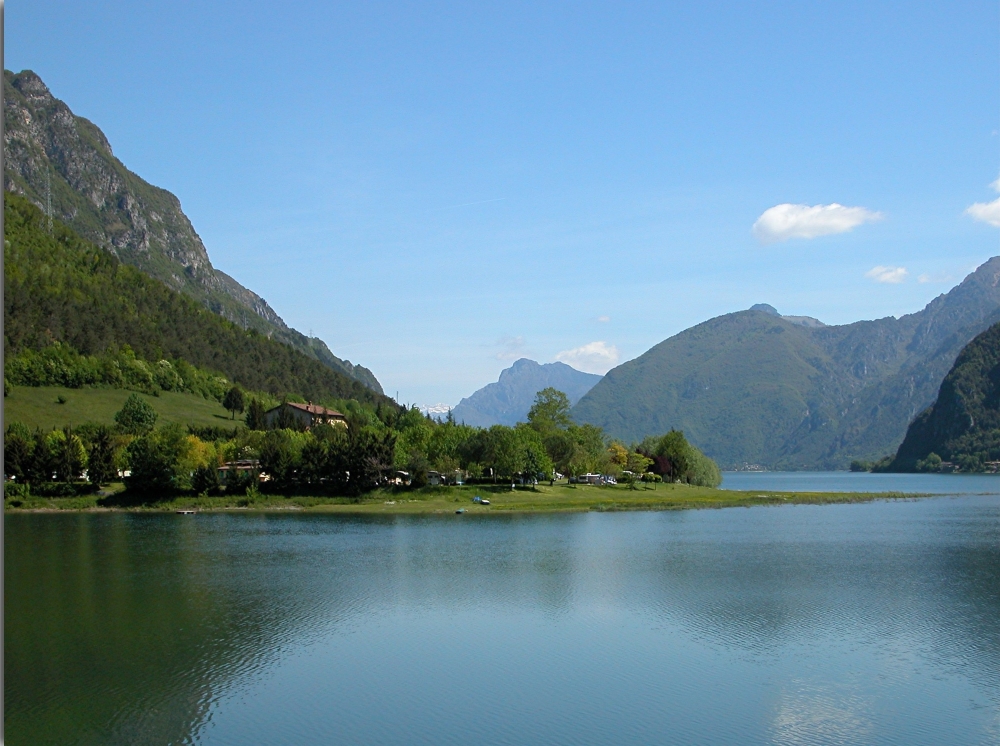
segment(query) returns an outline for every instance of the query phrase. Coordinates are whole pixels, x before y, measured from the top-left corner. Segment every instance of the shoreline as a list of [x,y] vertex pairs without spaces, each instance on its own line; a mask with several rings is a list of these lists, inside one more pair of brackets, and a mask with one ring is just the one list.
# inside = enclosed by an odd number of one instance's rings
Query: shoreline
[[[587,512],[655,511],[784,505],[812,505],[857,503],[942,496],[934,493],[870,492],[792,492],[763,490],[739,491],[674,484],[659,485],[655,488],[632,490],[623,486],[558,485],[515,490],[491,485],[427,487],[416,490],[379,490],[356,499],[307,495],[261,495],[254,499],[243,495],[223,496],[181,496],[145,501],[122,491],[73,497],[31,497],[20,500],[5,500],[5,513],[125,512],[132,513],[173,513],[183,510],[199,513],[252,512],[300,512],[357,515],[417,515],[452,514],[464,508],[464,515]],[[472,500],[478,494],[490,501],[490,505],[482,505]]]

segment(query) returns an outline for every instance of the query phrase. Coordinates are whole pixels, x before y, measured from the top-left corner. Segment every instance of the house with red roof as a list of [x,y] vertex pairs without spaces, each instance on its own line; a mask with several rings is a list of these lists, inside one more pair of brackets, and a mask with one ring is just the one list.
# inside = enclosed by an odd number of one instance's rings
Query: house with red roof
[[346,418],[342,413],[310,402],[305,404],[293,402],[284,402],[264,413],[264,420],[268,429],[292,427],[307,430],[319,424],[326,424],[347,427]]

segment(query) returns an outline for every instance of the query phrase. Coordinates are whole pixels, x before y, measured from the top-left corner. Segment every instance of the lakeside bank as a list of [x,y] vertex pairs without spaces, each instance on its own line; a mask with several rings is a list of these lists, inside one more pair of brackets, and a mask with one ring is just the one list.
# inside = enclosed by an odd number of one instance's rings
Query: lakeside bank
[[[887,499],[903,499],[931,496],[927,493],[879,492],[811,492],[726,490],[677,484],[665,484],[633,490],[624,485],[604,486],[556,484],[511,490],[506,486],[483,485],[377,490],[355,499],[309,495],[267,495],[179,496],[162,499],[151,499],[130,494],[119,485],[100,493],[70,497],[29,497],[5,500],[5,512],[26,512],[81,511],[172,512],[183,510],[206,512],[229,511],[300,511],[354,514],[448,514],[464,508],[465,514],[610,511],[651,511],[758,506],[763,505],[850,503]],[[473,500],[476,496],[490,500],[487,506]]]

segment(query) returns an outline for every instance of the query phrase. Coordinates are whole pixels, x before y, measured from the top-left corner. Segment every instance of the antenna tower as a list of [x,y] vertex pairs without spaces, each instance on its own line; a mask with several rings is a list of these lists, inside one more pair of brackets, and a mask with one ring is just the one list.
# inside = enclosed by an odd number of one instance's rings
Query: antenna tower
[[53,229],[53,216],[51,194],[51,169],[47,165],[46,172],[46,207],[47,225],[48,231],[51,236]]

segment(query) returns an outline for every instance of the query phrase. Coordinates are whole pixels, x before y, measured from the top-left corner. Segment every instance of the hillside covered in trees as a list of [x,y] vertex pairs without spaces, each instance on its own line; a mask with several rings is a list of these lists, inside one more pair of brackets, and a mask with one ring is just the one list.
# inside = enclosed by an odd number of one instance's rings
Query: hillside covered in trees
[[66,103],[53,96],[43,81],[30,69],[16,73],[4,70],[4,189],[25,197],[39,208],[51,203],[53,213],[84,238],[109,251],[123,262],[196,299],[210,310],[243,328],[257,330],[382,393],[382,388],[371,371],[335,356],[322,340],[302,334],[288,326],[264,299],[212,265],[208,252],[174,194],[150,184],[129,169],[114,155],[110,142],[96,124],[74,114]]
[[936,401],[910,424],[902,444],[888,468],[889,471],[939,470],[944,462],[961,471],[983,471],[988,461],[1000,460],[1000,322],[979,335],[962,350],[940,387]]
[[7,192],[4,196],[5,233],[4,322],[5,377],[10,384],[71,386],[126,383],[132,367],[161,379],[162,388],[177,377],[193,382],[186,389],[217,397],[219,385],[212,389],[212,372],[248,389],[276,395],[291,394],[315,400],[346,399],[389,404],[391,400],[345,374],[252,329],[246,330],[216,315],[191,298],[121,262],[109,252],[85,240],[57,220],[49,234],[43,213],[24,198]]

